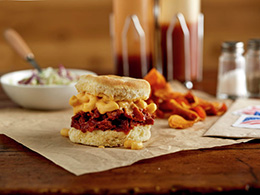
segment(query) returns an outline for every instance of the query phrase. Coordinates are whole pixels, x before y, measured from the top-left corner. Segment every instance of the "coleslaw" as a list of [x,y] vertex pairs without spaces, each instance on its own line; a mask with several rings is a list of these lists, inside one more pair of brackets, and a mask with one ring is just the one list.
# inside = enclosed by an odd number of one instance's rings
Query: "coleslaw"
[[36,70],[32,70],[32,74],[30,77],[22,79],[23,80],[18,81],[19,84],[28,85],[68,85],[75,82],[79,79],[79,75],[73,73],[67,69],[62,65],[59,65],[58,69],[53,69],[55,68],[49,67],[44,69],[40,72]]

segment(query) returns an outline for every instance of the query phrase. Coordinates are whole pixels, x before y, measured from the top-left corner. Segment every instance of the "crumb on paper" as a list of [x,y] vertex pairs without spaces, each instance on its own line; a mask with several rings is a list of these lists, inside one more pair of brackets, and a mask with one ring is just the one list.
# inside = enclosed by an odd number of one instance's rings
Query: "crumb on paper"
[[131,148],[133,150],[139,150],[143,148],[143,143],[141,141],[127,140],[124,142],[124,147],[127,148]]
[[63,128],[62,130],[61,128],[60,134],[65,137],[68,137],[69,136],[68,132],[69,134],[69,129],[67,128]]
[[101,145],[102,146],[98,146],[98,148],[105,148],[105,146]]

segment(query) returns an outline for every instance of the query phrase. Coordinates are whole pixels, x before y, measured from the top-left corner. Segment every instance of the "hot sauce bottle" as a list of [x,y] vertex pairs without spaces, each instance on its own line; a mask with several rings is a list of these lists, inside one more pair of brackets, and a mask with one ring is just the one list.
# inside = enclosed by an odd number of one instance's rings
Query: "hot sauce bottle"
[[[159,3],[160,9],[159,20],[161,36],[161,47],[162,69],[163,73],[167,80],[175,79],[184,82],[188,80],[196,80],[201,79],[202,75],[201,69],[202,57],[202,46],[201,39],[203,36],[203,25],[199,24],[200,12],[200,0],[160,0]],[[180,19],[184,19],[184,26],[180,21]],[[189,34],[185,39],[185,32]],[[172,23],[174,20],[174,24]],[[188,42],[186,42],[186,38]]]
[[115,64],[116,74],[122,76],[132,76],[130,77],[140,78],[144,77],[153,66],[154,34],[154,17],[153,13],[154,5],[154,0],[113,0],[113,8],[112,29],[114,52],[114,58]]

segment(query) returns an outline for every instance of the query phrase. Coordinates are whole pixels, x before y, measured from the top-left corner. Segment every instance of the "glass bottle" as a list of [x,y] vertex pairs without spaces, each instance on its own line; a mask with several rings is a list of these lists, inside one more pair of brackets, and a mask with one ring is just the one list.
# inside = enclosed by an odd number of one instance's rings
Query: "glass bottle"
[[184,82],[188,81],[201,80],[202,76],[202,50],[203,28],[203,16],[201,13],[201,0],[160,0],[159,3],[160,8],[159,21],[160,28],[161,34],[161,51],[162,65],[163,73],[167,80],[175,79]]
[[114,58],[115,64],[116,74],[122,76],[129,76],[139,78],[141,78],[145,76],[153,66],[154,44],[154,0],[113,0],[113,17],[111,21],[112,29],[112,34],[114,50]]
[[244,46],[243,42],[232,41],[222,42],[222,53],[220,57],[219,58],[218,83],[217,90],[217,97],[221,99],[227,99],[225,98],[235,99],[239,97],[246,97],[247,95],[246,83],[245,66],[245,57],[243,56],[244,50]]
[[245,56],[246,58],[246,69],[247,85],[247,89],[249,97],[256,98],[256,97],[260,97],[260,39],[250,39],[248,42],[247,48],[247,52]]

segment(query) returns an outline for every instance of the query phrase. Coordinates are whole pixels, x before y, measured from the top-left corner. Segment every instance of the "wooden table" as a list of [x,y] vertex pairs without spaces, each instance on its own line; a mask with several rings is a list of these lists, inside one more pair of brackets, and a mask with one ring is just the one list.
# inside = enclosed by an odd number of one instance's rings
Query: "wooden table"
[[[235,193],[244,194],[251,193],[260,194],[260,141],[256,140],[246,143],[215,148],[186,151],[179,152],[158,157],[151,159],[140,161],[130,166],[97,173],[83,175],[78,177],[68,172],[36,153],[9,138],[4,135],[0,135],[0,194],[134,194],[189,194],[216,193],[231,194]],[[212,73],[206,73],[202,83],[196,84],[196,88],[204,90],[212,94],[215,94],[216,84],[216,76]],[[0,108],[17,106],[9,100],[1,89],[0,91]]]

